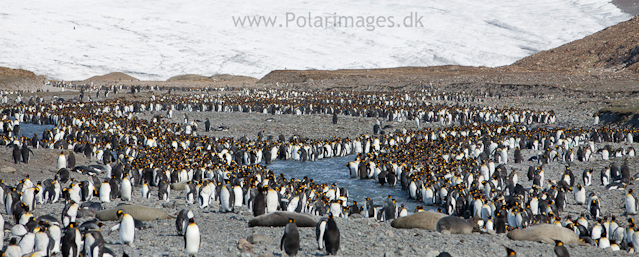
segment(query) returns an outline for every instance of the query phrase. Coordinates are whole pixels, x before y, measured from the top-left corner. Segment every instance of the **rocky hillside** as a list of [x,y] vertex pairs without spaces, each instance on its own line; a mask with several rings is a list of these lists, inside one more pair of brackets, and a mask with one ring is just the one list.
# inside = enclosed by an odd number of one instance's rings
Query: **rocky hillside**
[[127,81],[138,81],[140,80],[136,78],[124,73],[120,72],[113,72],[108,74],[100,76],[94,76],[84,81],[108,81],[112,82]]
[[609,72],[628,71],[635,73],[639,73],[639,16],[636,16],[632,19],[607,28],[601,31],[577,41],[572,42],[553,49],[541,52],[518,61],[511,66],[532,70],[575,71],[582,71],[586,72],[597,71]]
[[584,91],[609,92],[626,92],[639,93],[639,30],[639,15],[631,20],[612,26],[585,38],[525,58],[511,65],[493,68],[456,66],[452,65],[429,67],[406,67],[382,69],[342,70],[327,71],[323,70],[274,70],[256,83],[260,85],[288,86],[299,89],[308,89],[375,90],[422,89],[431,85],[441,86],[445,89],[478,91],[503,90],[511,91],[528,88],[530,92],[537,92],[540,86],[544,88],[564,90],[571,89]]
[[255,78],[246,76],[240,76],[225,74],[218,74],[208,77],[200,75],[190,74],[182,75],[172,77],[166,80],[170,82],[181,81],[200,81],[215,82],[244,83],[252,83],[258,81]]
[[17,89],[22,90],[27,90],[34,89],[34,85],[41,85],[45,78],[37,75],[30,71],[19,69],[13,69],[2,67],[0,67],[0,89],[6,89],[13,90]]

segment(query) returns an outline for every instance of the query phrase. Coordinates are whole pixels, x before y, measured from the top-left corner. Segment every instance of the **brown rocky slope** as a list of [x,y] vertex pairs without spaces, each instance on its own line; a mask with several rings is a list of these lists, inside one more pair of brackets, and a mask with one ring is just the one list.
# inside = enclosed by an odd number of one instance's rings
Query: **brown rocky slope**
[[613,71],[611,72],[627,70],[635,73],[639,73],[639,16],[636,16],[632,19],[607,28],[603,30],[579,40],[568,43],[554,49],[543,51],[534,55],[524,58],[518,61],[511,66],[534,70],[575,71]]

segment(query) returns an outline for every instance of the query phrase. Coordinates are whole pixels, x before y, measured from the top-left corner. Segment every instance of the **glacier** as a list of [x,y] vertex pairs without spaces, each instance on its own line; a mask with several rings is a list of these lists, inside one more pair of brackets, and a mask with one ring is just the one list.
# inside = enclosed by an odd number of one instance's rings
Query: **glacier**
[[[108,1],[85,0],[58,1],[26,0],[0,2],[0,66],[24,69],[59,80],[79,80],[112,72],[123,72],[143,80],[164,80],[180,74],[228,74],[261,77],[274,69],[349,69],[444,65],[448,64],[492,67],[510,64],[526,56],[576,40],[632,17],[605,0],[519,0],[515,1],[491,0],[434,0],[430,1],[412,0],[398,1],[376,0],[337,1],[333,0],[227,1],[176,1],[172,0]],[[410,13],[417,13],[423,26],[380,27],[368,28],[330,24],[320,27],[298,26],[297,20],[286,22],[293,14],[297,18],[309,15],[314,18],[337,16],[350,17],[393,18],[398,25]],[[277,17],[273,26],[238,26],[237,18]]]

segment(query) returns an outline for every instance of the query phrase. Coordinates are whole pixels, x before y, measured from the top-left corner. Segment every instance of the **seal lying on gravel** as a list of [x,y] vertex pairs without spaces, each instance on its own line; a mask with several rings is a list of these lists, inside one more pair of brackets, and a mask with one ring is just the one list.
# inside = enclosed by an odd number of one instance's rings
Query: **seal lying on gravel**
[[317,222],[314,219],[307,215],[298,213],[278,211],[272,213],[260,215],[252,219],[248,222],[249,227],[261,226],[266,227],[282,227],[288,224],[289,219],[294,219],[297,227],[315,227]]
[[392,227],[400,229],[411,229],[416,228],[428,230],[433,230],[433,231],[437,229],[436,225],[440,219],[448,215],[436,212],[428,212],[418,212],[408,216],[398,218],[393,220],[391,224]]
[[438,232],[442,233],[459,234],[471,234],[473,229],[473,225],[469,222],[461,218],[454,216],[449,216],[439,219],[436,226]]
[[176,218],[169,215],[160,209],[149,207],[136,205],[122,204],[115,208],[98,212],[96,215],[97,218],[103,221],[114,220],[118,220],[117,213],[118,210],[123,210],[132,216],[136,219],[142,221],[146,221],[159,219],[163,219]]
[[172,183],[171,185],[171,189],[179,191],[183,191],[185,189],[186,183]]
[[579,239],[575,232],[569,229],[550,224],[540,224],[527,228],[514,230],[508,233],[507,237],[513,240],[533,241],[554,244],[554,240],[553,239],[562,241],[565,244],[580,245],[584,245]]

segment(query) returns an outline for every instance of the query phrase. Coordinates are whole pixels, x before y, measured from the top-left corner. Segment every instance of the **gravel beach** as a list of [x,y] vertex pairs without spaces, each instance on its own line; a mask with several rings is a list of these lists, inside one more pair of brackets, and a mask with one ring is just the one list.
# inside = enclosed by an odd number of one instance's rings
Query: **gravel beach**
[[[514,249],[519,256],[552,256],[554,246],[542,243],[509,240],[505,235],[486,234],[454,235],[416,229],[395,229],[390,226],[390,222],[379,222],[373,219],[337,218],[337,223],[341,233],[340,256],[436,256],[444,250],[455,256],[505,256],[504,246]],[[159,208],[172,215],[183,209],[192,209],[202,234],[200,256],[276,256],[285,255],[279,248],[279,241],[283,233],[283,228],[258,227],[249,228],[247,224],[252,214],[244,209],[233,213],[221,213],[217,202],[209,209],[201,210],[195,205],[187,205],[183,192],[172,191],[170,203],[157,201],[157,188],[152,188],[151,199],[141,199],[141,189],[136,187],[133,192],[134,198],[130,203]],[[209,117],[213,128],[220,126],[229,127],[228,131],[215,131],[199,134],[217,137],[246,137],[254,140],[260,130],[277,138],[280,133],[288,137],[294,135],[316,139],[342,137],[354,138],[362,134],[371,134],[375,118],[355,117],[340,115],[336,125],[331,124],[332,115],[275,115],[259,113],[210,112],[189,112],[189,119],[202,121]],[[119,254],[126,252],[130,256],[183,256],[184,241],[176,232],[174,219],[144,222],[149,228],[137,231],[134,246],[120,245],[118,232],[108,232],[116,221],[107,221],[102,230],[107,247]],[[488,97],[474,104],[482,106],[504,106],[515,107],[524,105],[539,110],[555,110],[558,122],[552,126],[575,127],[589,127],[592,123],[592,115],[598,108],[597,100],[555,97],[538,98],[532,97]],[[14,185],[28,173],[33,181],[40,181],[53,177],[59,150],[45,149],[33,149],[34,156],[29,164],[12,164],[10,148],[1,148],[0,168],[14,168],[16,172],[0,173],[0,177],[9,185]],[[612,162],[623,163],[621,158],[604,160],[597,156],[587,163],[575,162],[570,165],[580,182],[581,171],[589,167],[595,170],[593,185],[587,188],[587,192],[595,192],[601,200],[603,215],[616,215],[620,226],[626,226],[623,205],[625,190],[607,190],[600,184],[599,171]],[[322,256],[324,252],[316,249],[315,228],[300,228],[301,248],[299,254],[303,256]],[[567,246],[572,256],[624,256],[624,251],[615,252],[590,246]],[[58,218],[65,205],[59,203],[40,206],[32,212],[35,216],[50,214]],[[526,179],[526,171],[533,162],[525,161],[520,164],[509,163],[507,167],[518,169],[519,183],[529,189],[533,183]],[[568,215],[576,218],[585,211],[585,206],[575,204],[572,194],[568,192],[568,208],[560,215],[562,219]],[[553,162],[546,166],[547,179],[560,180],[566,163]],[[386,125],[391,125],[393,129],[417,129],[414,122],[381,122]],[[96,159],[90,160],[76,153],[77,165],[97,164]],[[168,121],[179,123],[185,113],[176,111]],[[630,158],[631,175],[637,172],[637,158]],[[118,199],[102,205],[107,209],[115,207],[122,202]],[[134,114],[140,118],[149,119],[160,112]],[[537,154],[531,150],[523,150],[524,161]],[[72,173],[71,177],[81,181],[90,177],[77,173]],[[422,123],[420,127],[442,127],[436,123]],[[258,241],[251,244],[243,240],[252,235]],[[623,143],[611,144],[614,148],[631,146]],[[109,98],[133,97],[122,93]],[[63,94],[74,96],[77,92],[67,90]],[[13,218],[3,212],[6,221],[12,222]],[[144,99],[151,95],[140,94],[134,97]],[[203,131],[203,124],[198,122],[200,126],[199,131]],[[597,144],[598,149],[605,144]],[[636,189],[636,184],[628,187]],[[80,222],[89,218],[79,218]],[[275,121],[267,121],[270,117]],[[351,199],[361,201],[365,199]]]

